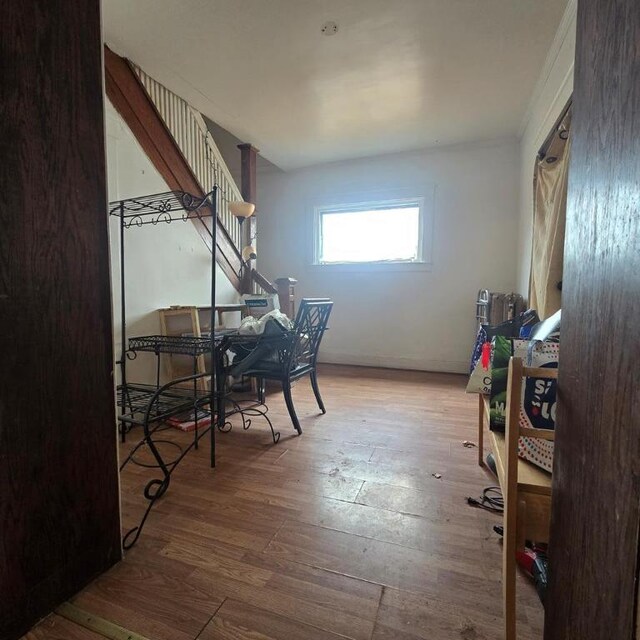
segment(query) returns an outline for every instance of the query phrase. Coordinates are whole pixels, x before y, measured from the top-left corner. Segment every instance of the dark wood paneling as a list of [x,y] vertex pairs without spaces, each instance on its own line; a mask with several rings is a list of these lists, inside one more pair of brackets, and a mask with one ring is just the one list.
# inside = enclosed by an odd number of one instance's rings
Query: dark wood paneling
[[116,435],[112,373],[112,340],[109,253],[107,229],[100,0],[72,3],[61,0],[2,2],[0,33],[0,352],[0,637],[13,638],[121,557]]
[[[144,151],[171,190],[182,190],[195,195],[204,196],[202,188],[167,127],[127,60],[119,56],[105,46],[105,80],[107,96],[122,117]],[[218,220],[217,233],[217,262],[238,292],[241,286],[239,276],[241,265],[240,253],[234,246],[232,241],[222,223]],[[203,222],[193,217],[193,222],[204,241],[211,247],[211,237]]]
[[573,139],[569,183],[563,290],[562,346],[555,460],[550,570],[551,578],[545,633],[546,640],[578,640],[627,639],[634,638],[640,490],[640,340],[637,333],[640,310],[640,10],[639,0],[579,0],[572,133]]

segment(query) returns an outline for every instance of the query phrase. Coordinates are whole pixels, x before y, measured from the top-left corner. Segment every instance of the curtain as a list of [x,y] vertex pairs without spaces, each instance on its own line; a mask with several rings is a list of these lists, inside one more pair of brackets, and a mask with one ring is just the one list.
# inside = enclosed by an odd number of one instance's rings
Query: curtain
[[563,256],[567,193],[568,169],[571,143],[570,138],[571,107],[566,114],[536,161],[534,180],[534,209],[532,255],[530,278],[529,307],[537,310],[541,320],[546,318],[561,308],[561,289],[563,266]]

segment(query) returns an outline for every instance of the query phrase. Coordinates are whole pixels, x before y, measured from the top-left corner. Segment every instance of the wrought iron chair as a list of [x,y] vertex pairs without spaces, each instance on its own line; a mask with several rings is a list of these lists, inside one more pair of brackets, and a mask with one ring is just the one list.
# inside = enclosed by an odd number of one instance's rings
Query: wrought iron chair
[[304,298],[301,302],[290,337],[278,351],[278,361],[256,363],[254,367],[244,372],[246,376],[256,378],[259,402],[264,402],[265,380],[276,380],[281,383],[287,408],[296,431],[301,435],[302,431],[294,406],[291,391],[291,384],[305,375],[310,375],[311,385],[319,408],[324,415],[326,411],[318,386],[316,364],[319,347],[334,303],[329,298]]

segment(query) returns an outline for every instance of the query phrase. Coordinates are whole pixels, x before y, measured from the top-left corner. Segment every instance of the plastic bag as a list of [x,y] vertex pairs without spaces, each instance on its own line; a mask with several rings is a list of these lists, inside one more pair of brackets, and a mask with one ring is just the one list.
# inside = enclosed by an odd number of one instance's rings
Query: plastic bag
[[285,315],[281,311],[276,309],[258,318],[251,316],[247,316],[242,320],[237,333],[244,335],[263,335],[266,324],[270,321],[276,321],[284,330],[288,330],[292,329],[293,325],[292,321]]

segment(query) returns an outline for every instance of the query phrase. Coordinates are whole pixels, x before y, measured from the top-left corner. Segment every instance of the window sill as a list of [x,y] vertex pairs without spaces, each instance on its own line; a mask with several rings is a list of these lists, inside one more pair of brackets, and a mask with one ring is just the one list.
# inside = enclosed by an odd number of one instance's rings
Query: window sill
[[355,273],[360,272],[428,272],[432,270],[432,264],[428,262],[364,262],[360,263],[315,263],[308,266],[314,271],[337,272],[351,272]]

